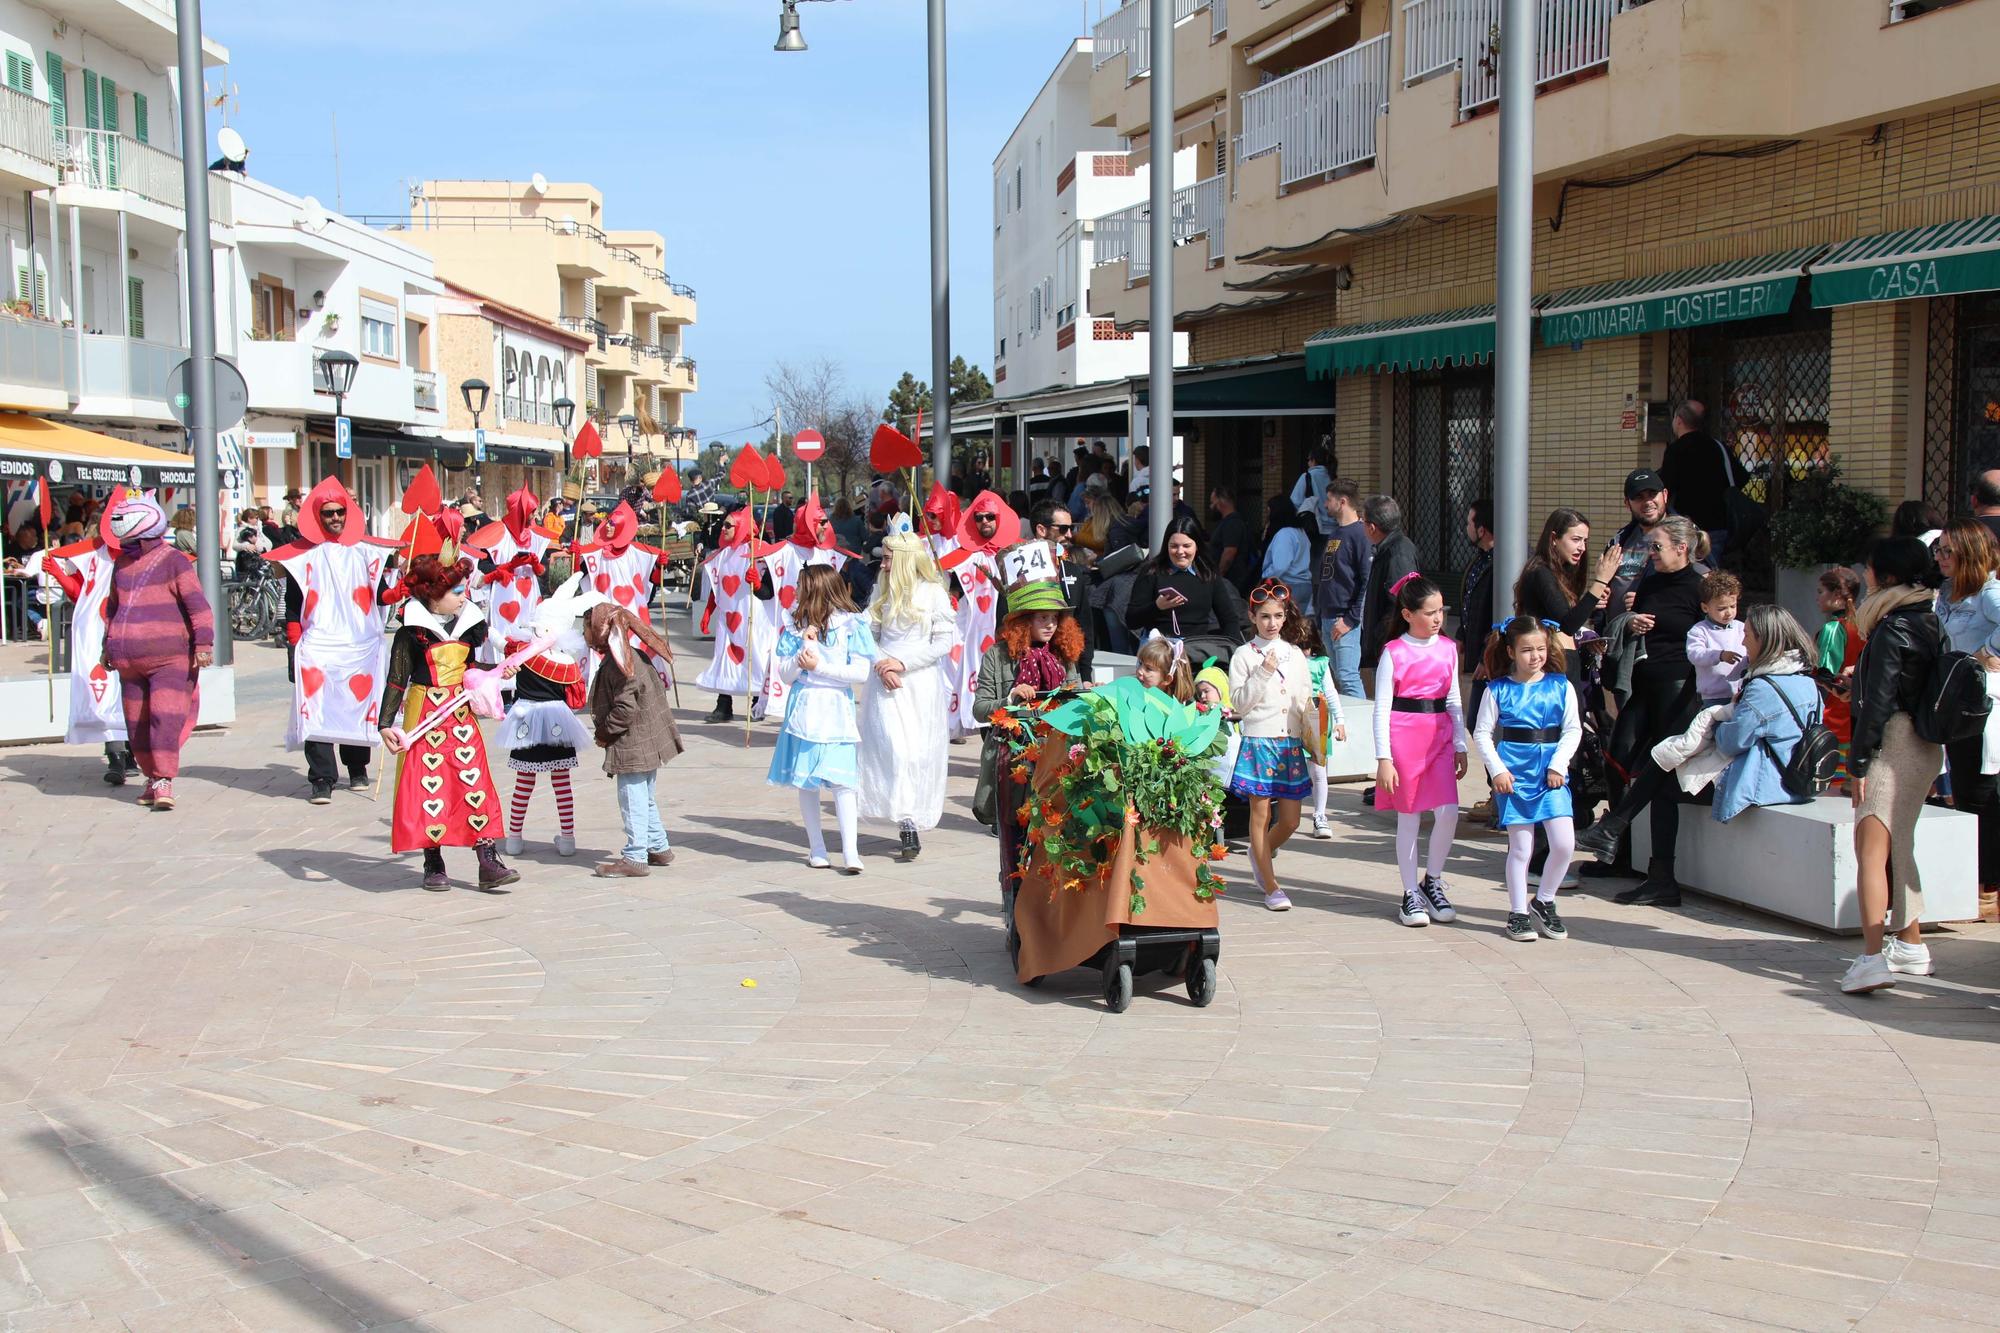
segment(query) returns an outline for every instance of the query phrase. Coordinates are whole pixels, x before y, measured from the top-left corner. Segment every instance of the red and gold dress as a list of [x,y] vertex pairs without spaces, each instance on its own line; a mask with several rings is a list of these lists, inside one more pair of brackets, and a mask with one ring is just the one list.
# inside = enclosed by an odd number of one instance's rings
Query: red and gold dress
[[469,847],[494,840],[504,832],[499,799],[477,717],[463,702],[422,734],[410,730],[459,692],[468,661],[489,633],[483,614],[469,601],[448,625],[414,599],[404,604],[403,623],[392,644],[380,717],[393,718],[409,733],[409,746],[399,758],[392,818],[392,850],[404,852],[452,846]]

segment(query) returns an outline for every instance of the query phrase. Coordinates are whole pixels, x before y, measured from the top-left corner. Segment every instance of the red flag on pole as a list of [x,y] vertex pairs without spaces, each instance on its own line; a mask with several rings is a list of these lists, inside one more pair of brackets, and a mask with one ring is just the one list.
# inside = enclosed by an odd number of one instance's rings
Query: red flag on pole
[[885,423],[877,427],[870,447],[870,464],[876,472],[892,472],[920,466],[924,460],[921,450],[917,444],[892,426]]
[[739,490],[766,489],[768,480],[764,458],[754,446],[745,443],[732,462],[728,476],[731,485]]
[[38,505],[40,520],[43,531],[47,534],[51,526],[53,511],[52,491],[48,479],[44,477],[38,479],[39,492]]
[[581,458],[603,456],[603,442],[594,422],[586,420],[572,443],[571,454],[573,458]]
[[683,494],[681,478],[675,469],[669,465],[661,474],[652,491],[652,496],[656,502],[664,504],[680,504]]
[[428,462],[420,468],[406,488],[400,503],[402,513],[413,515],[420,513],[437,514],[442,508],[441,492],[435,474]]

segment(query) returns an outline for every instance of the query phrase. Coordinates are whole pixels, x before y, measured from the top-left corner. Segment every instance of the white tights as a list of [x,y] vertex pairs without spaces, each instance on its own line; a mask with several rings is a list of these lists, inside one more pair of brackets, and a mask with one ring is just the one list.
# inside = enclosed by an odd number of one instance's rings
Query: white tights
[[1308,761],[1314,802],[1313,815],[1316,820],[1326,817],[1328,790],[1328,774],[1324,765]]
[[[1432,811],[1433,823],[1424,870],[1431,877],[1442,877],[1450,847],[1455,837],[1460,808],[1455,804],[1439,807]],[[1418,888],[1418,838],[1422,813],[1399,813],[1397,819],[1396,843],[1398,863],[1405,890],[1412,893]]]
[[[832,788],[836,818],[840,833],[844,862],[850,866],[860,865],[857,847],[858,793],[851,788]],[[820,793],[815,789],[801,789],[799,793],[801,811],[812,857],[826,859],[826,849],[822,827]]]
[[[1537,900],[1547,904],[1553,902],[1575,852],[1574,822],[1570,816],[1547,819],[1541,826],[1548,840],[1548,853],[1536,893]],[[1512,914],[1527,913],[1529,864],[1533,855],[1535,824],[1509,826],[1505,876]]]

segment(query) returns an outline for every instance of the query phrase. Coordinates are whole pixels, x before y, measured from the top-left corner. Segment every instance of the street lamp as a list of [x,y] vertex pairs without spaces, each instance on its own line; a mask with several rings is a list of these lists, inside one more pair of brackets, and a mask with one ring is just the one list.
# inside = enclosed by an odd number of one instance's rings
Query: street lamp
[[626,444],[627,466],[626,470],[628,484],[634,472],[634,447],[639,435],[638,421],[635,415],[625,414],[616,418],[616,423]]
[[460,387],[463,400],[474,421],[475,433],[480,427],[481,419],[489,401],[490,385],[482,379],[474,378],[462,382]]
[[558,427],[563,446],[563,466],[559,487],[567,484],[567,476],[571,465],[569,429],[573,420],[576,405],[573,400],[565,396],[556,398],[552,404],[553,418]]
[[780,35],[773,49],[779,52],[802,52],[808,49],[800,30],[800,17],[797,11],[798,0],[783,0],[780,21]]
[[327,386],[327,390],[336,400],[336,417],[344,416],[344,397],[350,392],[359,363],[356,355],[340,350],[328,350],[319,355],[318,362]]

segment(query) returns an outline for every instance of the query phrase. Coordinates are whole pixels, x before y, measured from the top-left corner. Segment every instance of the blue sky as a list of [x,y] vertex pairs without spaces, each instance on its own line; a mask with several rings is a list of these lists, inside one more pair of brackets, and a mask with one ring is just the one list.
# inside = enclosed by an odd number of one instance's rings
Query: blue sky
[[[604,191],[609,226],[657,229],[667,237],[667,270],[699,291],[699,321],[686,341],[701,374],[687,420],[712,440],[768,415],[762,380],[773,361],[828,355],[843,363],[854,386],[879,402],[904,368],[929,379],[927,155],[924,5],[918,0],[834,0],[800,5],[808,53],[775,54],[778,0],[372,0],[307,5],[259,0],[205,0],[206,32],[232,51],[227,79],[241,91],[229,121],[246,137],[255,175],[355,214],[404,212],[408,181],[435,178],[590,180]],[[991,370],[992,160],[1084,19],[1085,0],[951,0],[950,108],[954,350]],[[337,114],[341,186],[336,192],[332,142]]]

